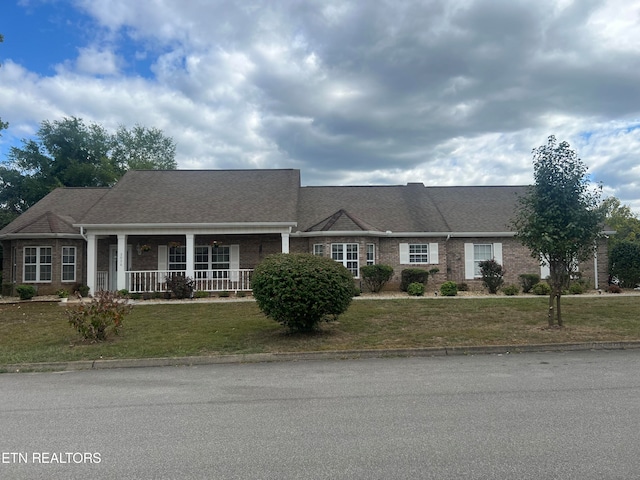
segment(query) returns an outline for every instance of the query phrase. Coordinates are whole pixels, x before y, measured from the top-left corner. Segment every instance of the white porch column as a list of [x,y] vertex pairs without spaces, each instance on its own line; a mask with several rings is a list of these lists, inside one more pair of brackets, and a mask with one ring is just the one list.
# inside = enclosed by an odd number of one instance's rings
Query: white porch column
[[289,253],[289,242],[290,234],[288,233],[283,233],[281,234],[282,246],[282,253]]
[[95,295],[96,291],[97,277],[97,240],[95,234],[87,234],[87,264],[86,268],[87,280],[87,286],[89,287],[89,291],[91,295]]
[[186,234],[186,276],[193,279],[195,275],[195,268],[194,264],[195,250],[194,242],[195,234]]
[[127,258],[128,253],[127,250],[127,236],[123,234],[118,234],[117,237],[118,241],[117,246],[117,276],[116,285],[118,290],[126,289],[126,280]]

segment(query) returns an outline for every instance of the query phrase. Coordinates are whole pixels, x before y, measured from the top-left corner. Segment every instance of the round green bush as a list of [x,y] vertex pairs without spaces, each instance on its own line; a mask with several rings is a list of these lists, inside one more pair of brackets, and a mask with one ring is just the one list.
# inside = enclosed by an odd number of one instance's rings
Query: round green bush
[[21,300],[28,300],[32,298],[36,295],[36,290],[34,286],[30,285],[19,285],[15,288]]
[[446,296],[456,296],[457,294],[457,286],[456,282],[451,281],[447,281],[442,284],[440,288],[441,295]]
[[518,295],[519,291],[520,290],[518,286],[511,284],[513,285],[508,285],[502,288],[503,293],[508,296],[511,296]]
[[411,296],[424,296],[425,286],[423,283],[416,282],[413,282],[407,286],[407,293]]
[[533,286],[532,290],[535,295],[549,295],[551,292],[551,287],[545,282],[540,282]]
[[583,294],[585,290],[584,284],[576,282],[572,283],[569,287],[569,293],[575,295]]
[[267,257],[255,270],[252,281],[253,294],[259,307],[267,316],[294,331],[311,331],[317,328],[319,322],[334,320],[347,309],[355,293],[353,276],[344,266],[328,258],[309,254],[275,254]]

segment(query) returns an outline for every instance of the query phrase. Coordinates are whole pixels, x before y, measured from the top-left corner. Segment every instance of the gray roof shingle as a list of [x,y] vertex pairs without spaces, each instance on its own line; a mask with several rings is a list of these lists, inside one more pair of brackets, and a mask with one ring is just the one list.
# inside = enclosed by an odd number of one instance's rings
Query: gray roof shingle
[[10,234],[27,236],[33,234],[80,234],[80,229],[73,226],[88,210],[108,192],[110,188],[59,188],[51,192],[16,219],[0,231],[0,235]]
[[300,179],[298,170],[207,170],[129,171],[81,220],[82,225],[113,224],[186,224],[295,222]]

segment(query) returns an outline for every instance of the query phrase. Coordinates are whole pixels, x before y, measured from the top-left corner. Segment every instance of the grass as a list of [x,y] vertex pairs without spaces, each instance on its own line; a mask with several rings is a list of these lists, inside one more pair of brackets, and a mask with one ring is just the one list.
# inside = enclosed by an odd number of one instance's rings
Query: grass
[[57,303],[24,302],[13,304],[0,304],[0,364],[126,358],[163,357],[247,353],[488,345],[515,345],[574,342],[640,340],[639,296],[605,296],[599,297],[568,296],[563,298],[563,315],[566,327],[562,329],[546,329],[547,297],[443,298],[404,298],[388,300],[356,300],[338,322],[323,324],[319,331],[309,335],[292,334],[261,313],[254,302],[154,304],[136,306],[130,315],[125,317],[123,333],[103,343],[91,344],[82,341],[68,323],[63,308]]

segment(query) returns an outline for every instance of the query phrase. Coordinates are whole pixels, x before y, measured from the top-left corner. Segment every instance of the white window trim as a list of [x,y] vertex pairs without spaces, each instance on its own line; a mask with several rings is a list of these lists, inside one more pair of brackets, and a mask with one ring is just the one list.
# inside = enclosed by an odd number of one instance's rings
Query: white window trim
[[[360,266],[360,261],[359,257],[360,253],[360,245],[357,243],[331,243],[331,258],[341,264],[351,272],[354,276],[354,278],[360,278],[360,274],[359,270]],[[356,245],[356,259],[347,259],[347,245]],[[341,247],[342,253],[342,259],[335,259],[333,253],[334,255],[334,246],[338,246]],[[349,262],[356,262],[356,274],[347,266]]]
[[[60,274],[61,282],[66,283],[72,283],[76,282],[77,257],[77,251],[78,253],[77,247],[73,246],[63,246],[61,249],[61,256],[60,260],[61,264],[61,270]],[[74,253],[73,254],[74,263],[65,263],[64,260],[65,255],[64,254],[65,249],[72,249]],[[64,279],[64,266],[73,266],[73,279]]]
[[491,258],[501,265],[503,265],[502,243],[498,242],[492,243],[464,243],[465,265],[465,280],[470,280],[481,278],[475,275],[475,268],[474,245],[491,245],[492,249]]
[[[376,245],[373,243],[367,243],[366,246],[366,264],[367,266],[376,264]],[[371,260],[369,257],[369,250],[371,247]]]
[[[413,242],[415,243],[399,243],[399,254],[400,264],[415,265],[422,265],[439,264],[439,254],[438,243],[427,243],[429,244]],[[427,250],[427,254],[428,262],[412,262],[410,256],[410,245],[428,245]]]
[[315,243],[317,244],[313,244],[312,251],[313,255],[324,257],[324,244],[320,243]]
[[[53,275],[53,247],[49,246],[25,246],[23,249],[23,267],[22,271],[23,277],[23,283],[52,283]],[[36,263],[26,263],[26,249],[35,247],[36,251]],[[27,265],[36,265],[36,270],[35,274],[36,280],[26,280],[26,269]],[[51,252],[51,263],[44,263],[44,264],[40,262],[41,254],[41,249],[49,249]],[[48,265],[51,269],[51,278],[48,280],[41,280],[41,267],[44,265]]]

